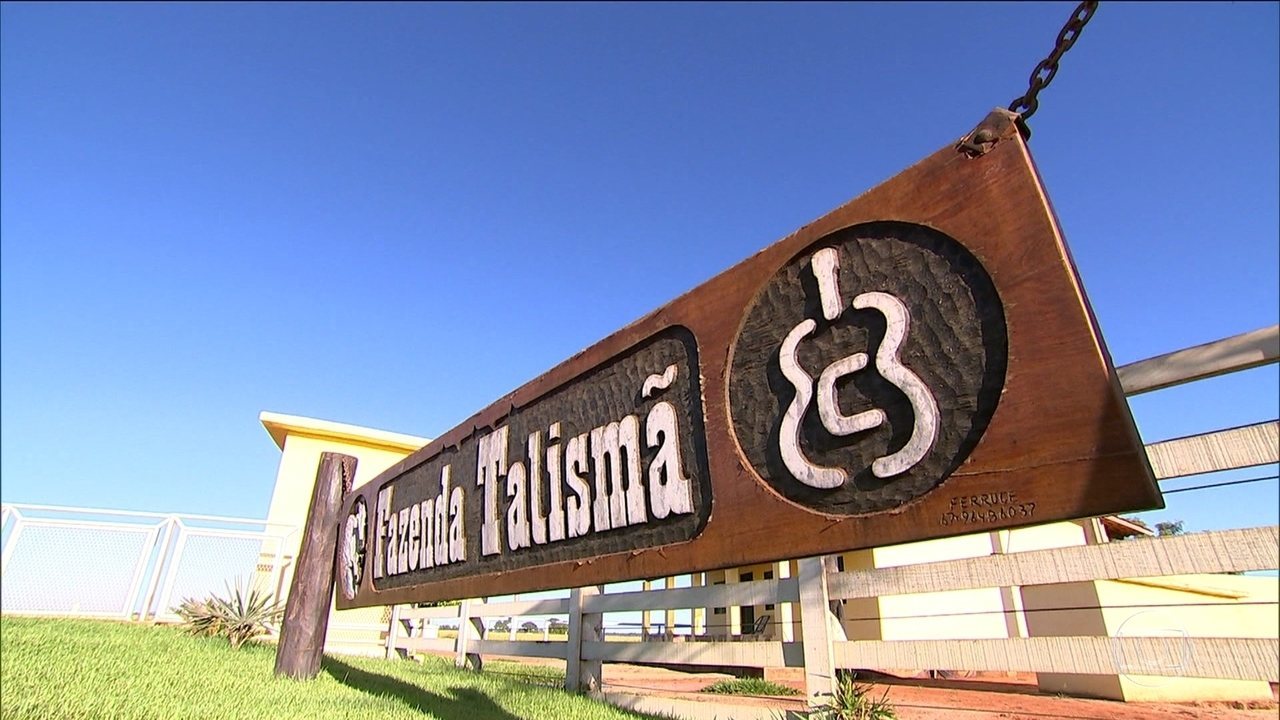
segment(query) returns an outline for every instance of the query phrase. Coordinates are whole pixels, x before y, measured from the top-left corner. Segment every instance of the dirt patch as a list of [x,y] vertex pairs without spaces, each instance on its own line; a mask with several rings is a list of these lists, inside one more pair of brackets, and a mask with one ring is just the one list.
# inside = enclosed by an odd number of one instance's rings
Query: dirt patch
[[[873,685],[876,698],[885,692],[903,720],[1276,720],[1279,707],[1274,683],[1272,702],[1230,703],[1134,703],[1066,697],[1038,692],[1034,673],[982,674],[965,677],[904,677],[887,673],[866,673],[858,677]],[[754,711],[771,710],[779,716],[786,712],[805,709],[804,698],[708,694],[701,691],[704,687],[735,676],[726,673],[690,672],[650,666],[608,663],[603,666],[604,690],[716,706],[715,716],[732,719],[734,706]],[[804,692],[803,670],[785,669],[768,673],[768,679]],[[563,660],[485,656],[490,659],[565,669]]]
[[[865,679],[873,685],[876,697],[885,692],[903,720],[1114,720],[1276,720],[1278,704],[1274,701],[1267,703],[1133,703],[1065,697],[1038,693],[1034,674],[1019,674],[965,678],[904,678],[880,673]],[[779,712],[803,709],[804,700],[796,698],[712,695],[700,692],[702,688],[732,676],[718,673],[696,673],[633,665],[607,664],[603,672],[606,689],[704,703],[717,703],[731,713],[731,706],[774,708]],[[770,677],[773,681],[803,691],[803,675],[796,677]]]

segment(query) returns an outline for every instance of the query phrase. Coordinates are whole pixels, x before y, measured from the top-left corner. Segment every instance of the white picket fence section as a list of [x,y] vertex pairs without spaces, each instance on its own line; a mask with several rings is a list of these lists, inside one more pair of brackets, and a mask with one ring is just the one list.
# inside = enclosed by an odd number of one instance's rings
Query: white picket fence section
[[[556,658],[588,669],[578,685],[598,685],[598,662],[618,662],[720,667],[812,667],[815,661],[829,668],[855,669],[896,668],[1198,677],[1280,682],[1280,639],[1172,637],[1042,637],[968,640],[832,641],[824,663],[805,642],[755,641],[722,642],[604,641],[599,631],[604,613],[796,603],[822,617],[829,601],[975,588],[1043,585],[1094,580],[1115,580],[1197,573],[1229,573],[1280,568],[1280,527],[1272,526],[1008,554],[882,569],[826,574],[826,594],[810,604],[802,598],[800,577],[701,587],[603,594],[596,591],[574,598],[492,603],[470,600],[454,606],[426,608],[397,606],[388,633],[388,653],[432,652],[454,654],[459,665],[482,666],[478,659],[486,655]],[[569,633],[556,640],[511,640],[486,638],[485,618],[510,618],[514,628],[524,616],[569,616]],[[422,637],[428,622],[459,627],[458,638]],[[595,627],[594,638],[575,633],[575,625]]]
[[[387,634],[387,655],[421,652],[452,653],[457,664],[481,667],[483,655],[554,658],[566,661],[566,686],[575,690],[599,688],[601,662],[655,663],[680,666],[805,668],[810,699],[829,693],[836,669],[916,668],[941,670],[1195,677],[1280,682],[1280,638],[1194,637],[1178,632],[1148,636],[1059,636],[953,640],[843,640],[831,631],[832,622],[811,622],[808,618],[827,618],[832,600],[863,600],[895,595],[984,588],[1030,588],[1096,580],[1129,580],[1187,574],[1262,571],[1280,569],[1280,527],[1270,526],[1033,551],[861,571],[831,573],[817,557],[798,561],[798,577],[676,589],[607,593],[596,587],[575,589],[569,598],[497,603],[469,600],[447,608],[395,607]],[[797,603],[804,619],[800,642],[767,641],[701,642],[691,636],[656,642],[607,641],[602,632],[604,613],[752,606]],[[1280,354],[1280,325],[1119,368],[1122,387],[1131,395],[1276,362]],[[1280,462],[1280,428],[1276,420],[1149,444],[1146,448],[1158,480]],[[527,616],[568,616],[569,631],[562,639],[522,640],[486,638],[486,618],[507,618],[514,629]],[[457,638],[426,637],[425,629],[432,624],[458,626]]]

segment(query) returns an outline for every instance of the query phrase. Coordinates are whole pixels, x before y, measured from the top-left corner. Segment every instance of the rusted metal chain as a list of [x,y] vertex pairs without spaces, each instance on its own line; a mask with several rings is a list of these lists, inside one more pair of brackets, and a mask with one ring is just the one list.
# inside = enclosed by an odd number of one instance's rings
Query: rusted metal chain
[[1049,85],[1056,75],[1061,58],[1075,43],[1084,27],[1095,13],[1099,3],[1093,0],[1080,3],[1059,34],[1052,52],[1036,66],[1029,78],[1029,86],[1026,92],[1011,103],[1008,109],[1018,114],[1023,125],[1038,109],[1038,93]]

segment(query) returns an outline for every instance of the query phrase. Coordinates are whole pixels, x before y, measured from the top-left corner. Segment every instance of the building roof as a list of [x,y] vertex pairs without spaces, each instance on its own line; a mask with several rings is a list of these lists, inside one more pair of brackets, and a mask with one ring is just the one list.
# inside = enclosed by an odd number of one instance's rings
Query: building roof
[[277,446],[283,450],[286,438],[291,434],[368,446],[407,453],[412,452],[429,443],[431,439],[404,434],[323,420],[263,411],[259,418]]
[[1117,516],[1104,516],[1100,518],[1109,538],[1118,539],[1127,537],[1144,536],[1152,537],[1157,534],[1148,527]]

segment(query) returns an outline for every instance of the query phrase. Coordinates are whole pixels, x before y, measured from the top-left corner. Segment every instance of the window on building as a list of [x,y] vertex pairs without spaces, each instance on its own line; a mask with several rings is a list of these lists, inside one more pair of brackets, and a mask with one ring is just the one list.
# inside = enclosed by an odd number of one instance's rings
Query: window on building
[[[774,579],[774,572],[771,570],[767,570],[763,572],[762,580],[770,580]],[[776,608],[774,604],[765,604],[764,607],[765,611],[772,611]]]

